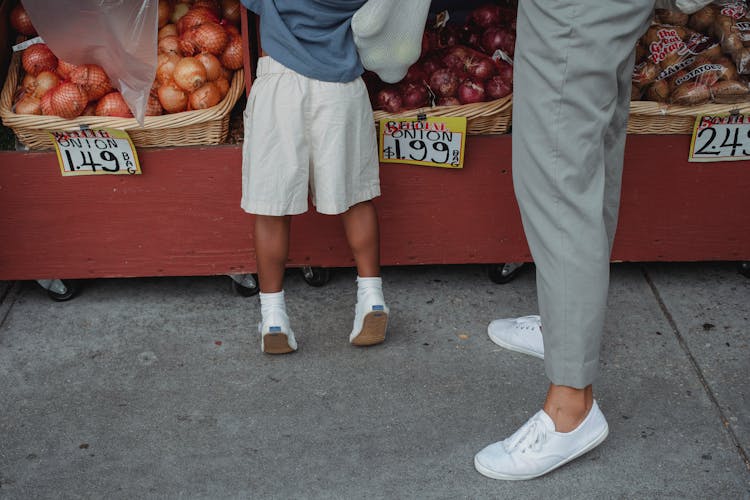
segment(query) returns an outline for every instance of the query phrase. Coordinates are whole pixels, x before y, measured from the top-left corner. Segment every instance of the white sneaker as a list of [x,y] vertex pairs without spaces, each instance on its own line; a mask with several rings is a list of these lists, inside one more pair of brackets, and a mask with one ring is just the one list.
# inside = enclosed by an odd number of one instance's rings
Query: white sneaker
[[544,348],[541,327],[541,318],[537,315],[531,315],[518,318],[502,319],[498,319],[491,322],[488,327],[488,334],[491,340],[498,345],[507,349],[529,355],[544,359]]
[[375,345],[381,343],[385,340],[389,313],[389,309],[385,304],[382,291],[374,289],[367,289],[358,293],[358,299],[355,309],[355,316],[353,324],[353,329],[349,338],[350,343],[357,346],[366,346]]
[[286,354],[297,350],[297,345],[294,333],[291,329],[288,317],[285,311],[279,309],[273,311],[263,318],[263,320],[258,326],[261,337],[261,344],[262,352],[270,354]]
[[542,409],[507,439],[491,444],[476,454],[474,461],[476,470],[487,477],[506,480],[524,480],[539,477],[588,452],[604,441],[608,434],[608,425],[595,400],[592,408],[582,423],[573,431],[566,433],[556,432],[553,420]]

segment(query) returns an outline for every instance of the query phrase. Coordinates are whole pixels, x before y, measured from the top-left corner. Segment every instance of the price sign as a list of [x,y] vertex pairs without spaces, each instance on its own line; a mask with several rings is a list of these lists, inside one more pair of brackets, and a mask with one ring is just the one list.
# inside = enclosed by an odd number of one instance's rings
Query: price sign
[[710,162],[743,160],[750,159],[750,116],[736,113],[725,113],[727,114],[703,115],[697,117],[694,127],[689,155],[689,162]]
[[448,168],[462,168],[464,160],[464,151],[466,131],[466,117],[441,117],[439,118],[406,118],[397,120],[389,119],[380,120],[379,147],[380,162],[403,163]]
[[123,175],[142,174],[135,148],[126,131],[113,129],[82,129],[84,130],[51,132],[61,170],[63,176],[95,175],[110,174]]

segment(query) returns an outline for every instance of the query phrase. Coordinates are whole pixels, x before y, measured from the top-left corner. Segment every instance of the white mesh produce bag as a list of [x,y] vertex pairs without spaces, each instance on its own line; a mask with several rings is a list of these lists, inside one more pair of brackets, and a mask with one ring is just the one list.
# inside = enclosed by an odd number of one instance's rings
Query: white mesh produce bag
[[712,0],[657,0],[655,7],[670,10],[677,10],[689,14],[691,14],[699,10],[712,2]]
[[369,0],[353,15],[352,24],[354,39],[364,68],[373,71],[385,82],[394,83],[403,79],[409,67],[417,61],[421,52],[421,43],[430,5],[430,0]]

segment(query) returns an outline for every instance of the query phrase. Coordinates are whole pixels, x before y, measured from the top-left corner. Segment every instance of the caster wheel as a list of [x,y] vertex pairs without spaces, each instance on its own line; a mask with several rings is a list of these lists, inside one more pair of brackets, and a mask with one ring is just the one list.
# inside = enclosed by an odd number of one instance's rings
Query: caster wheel
[[743,261],[738,264],[738,272],[747,278],[750,278],[750,261]]
[[[233,292],[240,296],[245,297],[250,297],[255,295],[259,293],[260,289],[257,278],[257,275],[252,275],[253,279],[251,280],[243,280],[243,284],[233,279],[231,280],[231,284]],[[246,284],[251,283],[249,286]]]
[[319,287],[323,286],[329,282],[330,278],[330,270],[327,268],[306,266],[302,268],[303,277],[307,284],[311,285],[309,286]]
[[62,302],[67,301],[71,299],[76,295],[79,290],[78,282],[71,280],[60,280],[65,288],[64,292],[58,292],[51,290],[47,290],[47,293],[50,298],[55,301]]
[[488,267],[488,275],[491,281],[497,284],[504,284],[508,283],[514,279],[524,266],[524,263],[501,263],[499,264],[490,264]]

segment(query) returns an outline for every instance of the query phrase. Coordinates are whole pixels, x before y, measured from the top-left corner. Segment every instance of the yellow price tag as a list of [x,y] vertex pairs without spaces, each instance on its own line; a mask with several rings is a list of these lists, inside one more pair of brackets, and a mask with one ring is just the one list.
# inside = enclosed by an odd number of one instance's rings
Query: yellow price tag
[[464,117],[452,117],[416,118],[384,119],[380,121],[379,136],[379,154],[381,162],[402,163],[447,168],[463,168],[467,119]]
[[745,160],[750,158],[750,116],[736,113],[726,113],[722,114],[700,115],[696,117],[689,154],[689,162],[712,162]]
[[83,130],[49,132],[54,143],[61,172],[63,176],[97,175],[125,175],[142,174],[135,148],[128,134],[124,130],[110,129],[81,129]]

